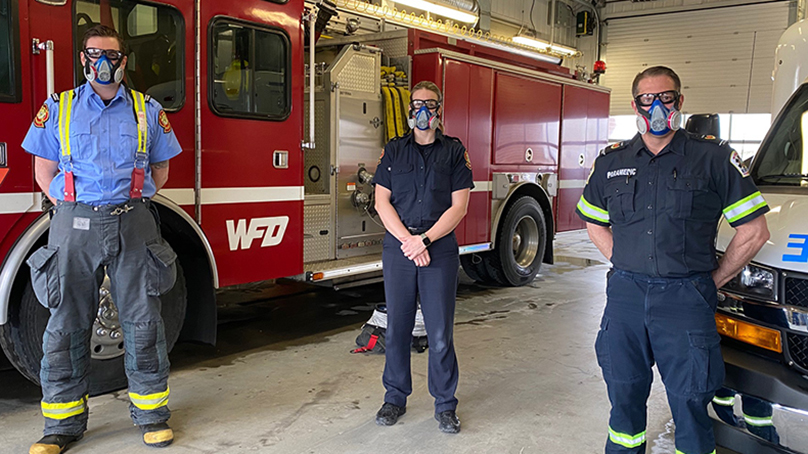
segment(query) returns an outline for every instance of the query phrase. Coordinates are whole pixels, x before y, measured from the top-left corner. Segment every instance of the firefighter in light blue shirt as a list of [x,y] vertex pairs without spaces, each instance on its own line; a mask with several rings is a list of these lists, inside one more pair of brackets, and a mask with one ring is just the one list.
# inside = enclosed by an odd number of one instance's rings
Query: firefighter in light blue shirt
[[173,432],[166,423],[169,418],[168,357],[159,297],[173,287],[176,277],[176,255],[161,237],[155,211],[149,200],[165,183],[168,177],[168,161],[182,151],[164,111],[156,101],[121,84],[126,63],[124,43],[115,30],[98,24],[84,35],[81,59],[87,83],[73,90],[53,95],[43,104],[21,146],[35,157],[36,180],[54,204],[48,243],[29,257],[33,287],[39,301],[52,313],[43,337],[43,356],[40,375],[43,394],[41,406],[45,422],[44,437],[31,447],[30,454],[57,454],[82,436],[87,427],[88,372],[90,357],[90,334],[99,304],[99,288],[106,270],[124,334],[125,368],[129,382],[130,413],[134,423],[141,428],[144,443],[157,448],[173,442]]

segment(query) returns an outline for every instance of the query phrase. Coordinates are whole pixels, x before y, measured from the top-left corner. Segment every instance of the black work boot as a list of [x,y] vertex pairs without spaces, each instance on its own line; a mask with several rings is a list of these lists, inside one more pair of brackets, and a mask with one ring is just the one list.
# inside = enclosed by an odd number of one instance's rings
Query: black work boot
[[397,406],[390,403],[384,403],[376,415],[376,421],[377,425],[386,426],[391,426],[395,424],[400,416],[404,415],[406,411],[406,408]]
[[59,454],[65,451],[69,444],[80,440],[84,435],[79,435],[75,436],[54,434],[56,435],[49,435],[44,437],[30,447],[29,454]]
[[139,426],[143,435],[143,440],[146,445],[152,447],[159,448],[168,446],[173,442],[174,438],[173,432],[166,422],[161,423],[141,425]]
[[449,410],[434,414],[435,418],[439,423],[439,429],[441,432],[454,434],[460,432],[461,424],[454,410]]

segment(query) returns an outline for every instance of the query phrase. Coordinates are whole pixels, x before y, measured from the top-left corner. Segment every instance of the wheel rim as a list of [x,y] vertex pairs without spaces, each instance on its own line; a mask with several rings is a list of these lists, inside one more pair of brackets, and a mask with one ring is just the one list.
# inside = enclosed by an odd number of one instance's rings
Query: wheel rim
[[115,358],[124,354],[123,332],[119,321],[118,312],[111,295],[109,277],[106,275],[99,292],[99,306],[96,318],[93,327],[91,341],[91,355],[92,359],[101,360],[107,360]]
[[528,215],[519,219],[513,234],[512,247],[515,262],[519,268],[523,270],[532,265],[537,255],[539,247],[539,230],[535,219]]

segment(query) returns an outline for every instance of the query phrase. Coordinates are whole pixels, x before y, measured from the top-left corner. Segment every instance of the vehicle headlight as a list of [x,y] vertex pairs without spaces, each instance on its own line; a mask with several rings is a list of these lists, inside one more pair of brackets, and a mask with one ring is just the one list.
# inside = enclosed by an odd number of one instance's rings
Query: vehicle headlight
[[724,286],[724,289],[734,292],[747,295],[765,298],[771,300],[775,299],[776,291],[776,275],[773,270],[756,265],[750,264],[743,268],[739,274],[737,275]]

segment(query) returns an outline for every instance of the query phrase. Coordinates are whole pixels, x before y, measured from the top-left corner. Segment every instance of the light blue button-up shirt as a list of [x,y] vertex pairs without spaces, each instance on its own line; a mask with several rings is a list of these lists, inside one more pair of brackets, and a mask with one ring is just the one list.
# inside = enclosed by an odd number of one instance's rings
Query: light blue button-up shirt
[[[128,200],[138,141],[137,123],[131,92],[121,84],[115,97],[107,104],[95,93],[89,82],[77,88],[73,101],[70,129],[70,140],[76,198],[77,202],[93,205],[118,204]],[[59,103],[49,96],[30,128],[22,144],[26,152],[51,161],[59,161],[59,172],[54,178],[48,189],[50,196],[58,200],[63,200],[65,175],[59,136]],[[152,98],[146,105],[148,129],[147,149],[149,163],[165,162],[179,154],[182,150],[160,104]],[[142,197],[152,197],[157,190],[148,164],[145,169],[145,176]]]

